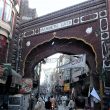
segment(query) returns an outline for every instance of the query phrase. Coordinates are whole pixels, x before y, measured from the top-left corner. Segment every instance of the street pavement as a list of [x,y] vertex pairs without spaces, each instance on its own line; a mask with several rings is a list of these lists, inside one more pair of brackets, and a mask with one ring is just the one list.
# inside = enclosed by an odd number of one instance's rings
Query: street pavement
[[69,110],[67,106],[65,108],[63,105],[59,105],[58,108],[58,110]]
[[[69,110],[67,106],[65,108],[63,105],[59,105],[57,110]],[[85,110],[83,109],[74,109],[77,110]]]

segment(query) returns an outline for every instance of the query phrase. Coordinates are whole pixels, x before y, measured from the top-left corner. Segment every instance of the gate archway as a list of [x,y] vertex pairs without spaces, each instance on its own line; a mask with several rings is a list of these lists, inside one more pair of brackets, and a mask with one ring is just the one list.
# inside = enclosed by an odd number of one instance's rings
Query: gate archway
[[48,41],[46,41],[41,44],[35,46],[28,54],[24,63],[24,77],[32,77],[32,76],[34,69],[35,65],[41,61],[45,58],[49,57],[49,56],[54,54],[57,53],[62,53],[71,55],[73,54],[77,55],[75,54],[86,54],[87,57],[86,61],[89,66],[94,73],[96,74],[97,62],[97,56],[95,51],[94,50],[93,46],[85,41],[84,40],[73,37],[72,37],[68,39],[66,38],[60,38],[62,39],[56,38],[51,39]]
[[[95,55],[90,56],[88,55],[89,58],[91,56],[88,61],[90,62],[94,62],[95,63],[90,63],[91,67],[95,64],[97,66],[101,65],[102,69],[107,69],[107,71],[110,66],[109,61],[107,61],[107,60],[109,56],[109,38],[108,18],[107,13],[108,15],[108,11],[106,8],[107,6],[106,1],[101,0],[97,0],[90,2],[90,1],[71,7],[50,14],[30,21],[22,24],[20,28],[21,28],[21,37],[23,37],[22,48],[23,46],[22,52],[21,65],[21,74],[26,77],[32,76],[28,72],[26,68],[30,66],[30,68],[29,69],[34,65],[32,61],[36,61],[37,62],[48,56],[57,52],[61,52],[62,53],[67,51],[67,53],[78,54],[78,52],[74,52],[71,50],[75,50],[74,51],[78,49],[82,51],[81,47],[83,43],[86,48],[85,49],[83,48],[83,52],[92,53]],[[70,48],[64,50],[64,48],[60,49],[63,44],[65,48],[66,46],[67,48],[66,42],[64,45],[63,43],[66,39],[69,43],[71,39],[75,39],[72,41],[78,41],[80,45],[76,44],[75,44]],[[58,42],[57,47],[55,43],[52,47],[52,45],[50,45],[55,40]],[[46,48],[47,47],[52,51],[48,52],[50,51]],[[96,71],[96,68],[97,67],[95,67],[95,69],[91,71]],[[90,52],[91,49],[94,52]],[[33,64],[30,65],[30,61]],[[61,45],[60,41],[62,41]],[[44,46],[42,45],[45,45],[45,49]],[[37,53],[35,51],[36,49]],[[74,36],[76,37],[71,37]]]

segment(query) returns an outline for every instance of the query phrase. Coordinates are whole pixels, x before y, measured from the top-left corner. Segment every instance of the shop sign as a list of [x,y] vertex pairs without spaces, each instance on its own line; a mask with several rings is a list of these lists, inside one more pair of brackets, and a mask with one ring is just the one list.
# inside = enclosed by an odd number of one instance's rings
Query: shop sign
[[64,86],[64,92],[70,91],[70,84],[69,83],[65,83]]
[[40,28],[40,33],[42,33],[50,31],[57,29],[58,29],[70,26],[72,25],[72,19],[58,23],[50,25],[43,27]]

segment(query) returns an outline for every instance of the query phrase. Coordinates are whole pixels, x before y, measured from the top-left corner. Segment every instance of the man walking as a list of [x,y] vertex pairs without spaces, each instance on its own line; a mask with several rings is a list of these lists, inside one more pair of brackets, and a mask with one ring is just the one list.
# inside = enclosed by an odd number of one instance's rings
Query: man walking
[[49,99],[45,102],[45,106],[46,110],[51,110],[51,106],[52,106],[50,99],[50,97],[47,98]]

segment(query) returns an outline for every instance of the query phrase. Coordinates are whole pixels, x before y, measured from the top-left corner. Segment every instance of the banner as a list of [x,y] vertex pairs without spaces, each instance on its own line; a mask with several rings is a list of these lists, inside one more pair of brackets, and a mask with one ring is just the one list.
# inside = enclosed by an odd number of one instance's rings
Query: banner
[[73,56],[74,60],[68,63],[58,67],[58,68],[63,69],[72,68],[76,68],[81,67],[79,68],[84,67],[85,67],[86,61],[86,54],[80,54],[82,55],[77,55]]

